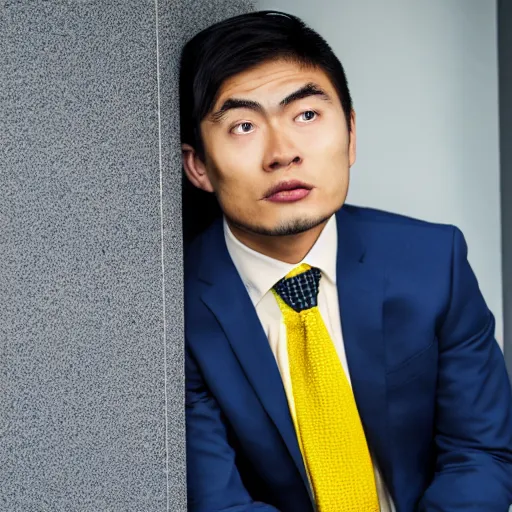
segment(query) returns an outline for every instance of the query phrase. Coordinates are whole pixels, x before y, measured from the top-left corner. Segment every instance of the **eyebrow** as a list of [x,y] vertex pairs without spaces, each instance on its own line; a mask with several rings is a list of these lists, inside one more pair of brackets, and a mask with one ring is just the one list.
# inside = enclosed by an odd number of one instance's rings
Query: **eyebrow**
[[[228,98],[216,112],[210,115],[210,119],[215,123],[220,123],[228,111],[238,109],[247,109],[255,111],[261,114],[265,113],[262,105],[255,101],[246,99]],[[294,102],[307,97],[314,96],[319,96],[324,100],[329,102],[332,101],[329,95],[317,85],[313,83],[309,83],[290,94],[280,101],[279,106],[282,108]]]

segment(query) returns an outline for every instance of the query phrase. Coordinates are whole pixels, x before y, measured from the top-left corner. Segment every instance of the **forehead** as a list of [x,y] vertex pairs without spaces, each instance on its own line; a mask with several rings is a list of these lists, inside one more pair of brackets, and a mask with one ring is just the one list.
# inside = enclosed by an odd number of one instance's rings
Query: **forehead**
[[264,63],[231,77],[224,82],[219,90],[214,108],[220,106],[229,98],[235,98],[254,99],[264,104],[278,102],[287,94],[307,83],[315,83],[327,93],[334,100],[337,95],[328,75],[320,68],[303,66],[295,62],[276,60]]

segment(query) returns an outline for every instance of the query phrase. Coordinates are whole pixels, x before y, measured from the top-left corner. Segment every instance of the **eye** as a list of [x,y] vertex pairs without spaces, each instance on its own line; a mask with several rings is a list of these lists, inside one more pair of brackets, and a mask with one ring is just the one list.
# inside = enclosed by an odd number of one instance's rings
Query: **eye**
[[301,122],[310,122],[314,120],[318,116],[317,112],[310,110],[301,113],[296,119],[300,121]]
[[232,133],[239,134],[246,134],[251,133],[254,129],[254,127],[252,123],[248,122],[243,122],[234,126],[231,130]]

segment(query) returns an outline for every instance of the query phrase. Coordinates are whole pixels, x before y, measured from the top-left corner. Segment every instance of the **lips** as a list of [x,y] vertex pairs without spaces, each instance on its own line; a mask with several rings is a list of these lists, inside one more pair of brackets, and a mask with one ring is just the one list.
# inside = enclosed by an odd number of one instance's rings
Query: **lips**
[[284,181],[279,183],[270,189],[265,196],[265,199],[272,201],[285,202],[296,201],[305,197],[308,195],[313,187],[306,183],[296,180],[289,181]]

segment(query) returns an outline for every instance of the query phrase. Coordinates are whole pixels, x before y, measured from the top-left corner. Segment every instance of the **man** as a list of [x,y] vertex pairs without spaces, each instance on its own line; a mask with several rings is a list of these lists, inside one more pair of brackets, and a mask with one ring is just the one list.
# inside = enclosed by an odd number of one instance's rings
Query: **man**
[[189,183],[216,198],[224,215],[191,243],[186,255],[185,302],[186,325],[186,392],[189,510],[196,512],[313,512],[390,512],[505,512],[512,502],[512,395],[501,352],[494,339],[494,319],[484,302],[467,260],[467,248],[461,232],[452,226],[436,225],[384,212],[345,205],[350,170],[356,155],[356,122],[343,68],[324,40],[295,17],[276,12],[260,12],[229,19],[198,34],[184,49],[181,73],[183,164]]

